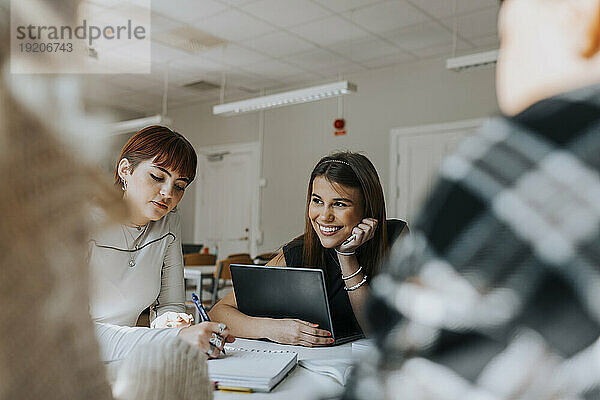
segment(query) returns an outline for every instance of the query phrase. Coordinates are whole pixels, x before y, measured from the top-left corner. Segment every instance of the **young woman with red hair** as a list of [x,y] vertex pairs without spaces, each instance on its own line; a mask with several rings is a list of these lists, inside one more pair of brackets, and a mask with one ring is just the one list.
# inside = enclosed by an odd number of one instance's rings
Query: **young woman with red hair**
[[90,243],[91,293],[90,310],[101,346],[103,359],[109,361],[122,359],[138,344],[176,335],[200,348],[212,357],[216,357],[226,341],[234,341],[225,325],[211,322],[206,322],[181,328],[154,329],[135,327],[136,321],[143,310],[151,306],[154,316],[158,317],[167,312],[184,313],[183,255],[182,257],[180,218],[176,207],[181,200],[187,187],[196,175],[197,156],[191,144],[181,135],[163,126],[150,126],[134,134],[122,149],[115,170],[115,186],[123,191],[123,197],[130,210],[129,219],[95,234]]

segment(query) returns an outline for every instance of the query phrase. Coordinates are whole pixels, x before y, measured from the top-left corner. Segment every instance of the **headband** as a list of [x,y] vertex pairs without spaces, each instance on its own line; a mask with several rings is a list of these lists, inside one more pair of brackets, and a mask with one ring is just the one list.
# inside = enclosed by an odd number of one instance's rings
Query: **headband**
[[335,162],[337,163],[341,163],[346,165],[350,167],[351,167],[350,164],[345,161],[341,160],[334,159],[330,159],[322,162],[320,163],[322,164]]

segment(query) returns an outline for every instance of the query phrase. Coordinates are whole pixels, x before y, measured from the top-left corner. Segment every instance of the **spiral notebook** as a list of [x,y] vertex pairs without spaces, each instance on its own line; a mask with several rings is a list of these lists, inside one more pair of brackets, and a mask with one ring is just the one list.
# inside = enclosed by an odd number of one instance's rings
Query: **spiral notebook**
[[208,370],[209,378],[214,381],[220,386],[233,388],[250,389],[254,391],[265,392],[271,391],[297,364],[297,353],[284,350],[274,350],[253,347],[251,342],[238,339],[239,344],[225,345],[226,354],[216,359],[208,360]]

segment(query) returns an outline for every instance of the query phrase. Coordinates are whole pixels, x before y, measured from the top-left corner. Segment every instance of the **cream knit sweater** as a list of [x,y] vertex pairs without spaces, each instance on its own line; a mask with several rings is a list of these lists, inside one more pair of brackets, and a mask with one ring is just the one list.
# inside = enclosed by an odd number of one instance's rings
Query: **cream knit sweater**
[[[108,181],[99,177],[96,169],[88,166],[78,158],[81,149],[67,146],[50,124],[73,128],[72,120],[77,111],[73,106],[81,103],[73,86],[64,85],[66,77],[11,75],[8,70],[10,19],[9,0],[0,0],[0,188],[0,302],[3,312],[0,321],[0,399],[89,400],[107,400],[112,398],[88,311],[88,271],[85,267],[88,204],[92,198],[116,218],[124,218],[125,208],[113,192]],[[155,399],[157,393],[168,399],[208,399],[213,396],[206,375],[206,364],[198,352],[174,338],[169,341],[154,344],[144,353],[127,361],[129,370],[152,371],[152,379],[142,378],[133,382],[148,382],[146,386],[123,392],[124,399]],[[48,1],[36,0],[34,7],[37,13],[49,13],[67,23],[73,20],[78,4],[73,0]],[[171,390],[175,382],[185,382],[194,393]],[[156,356],[161,367],[154,369],[155,361],[145,358],[145,354]],[[20,83],[30,88],[28,93],[13,89]],[[22,101],[24,93],[39,103]]]

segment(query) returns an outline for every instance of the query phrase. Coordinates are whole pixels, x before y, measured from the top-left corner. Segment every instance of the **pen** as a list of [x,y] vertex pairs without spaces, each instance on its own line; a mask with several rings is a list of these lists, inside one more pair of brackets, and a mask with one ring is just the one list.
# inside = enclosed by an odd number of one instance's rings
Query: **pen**
[[210,321],[210,319],[206,311],[200,302],[196,294],[192,292],[192,300],[194,303],[199,312],[202,321]]
[[251,393],[254,391],[250,388],[236,387],[230,387],[218,385],[218,390],[222,392],[227,392],[246,393]]
[[[210,319],[206,311],[200,302],[196,294],[192,292],[192,300],[194,303],[199,312],[200,316],[200,317],[204,323],[204,321],[210,322]],[[225,355],[227,354],[226,353],[224,349],[220,351]]]

